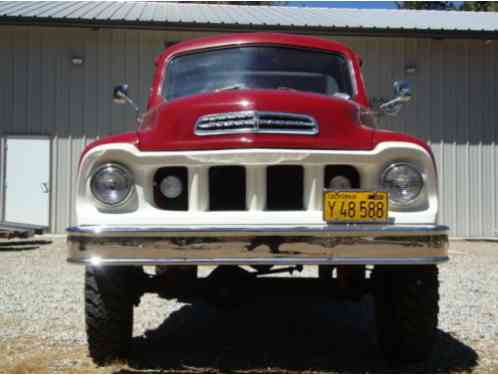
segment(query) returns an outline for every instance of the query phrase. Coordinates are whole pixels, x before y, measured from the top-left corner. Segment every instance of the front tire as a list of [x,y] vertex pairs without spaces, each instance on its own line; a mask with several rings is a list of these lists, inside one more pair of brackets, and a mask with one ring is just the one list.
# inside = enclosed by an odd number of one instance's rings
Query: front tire
[[436,335],[438,320],[439,285],[437,265],[421,265],[419,266],[376,266],[373,275],[375,290],[375,305],[378,341],[387,360],[395,362],[418,362],[427,359],[432,351]]
[[87,267],[85,277],[85,312],[88,350],[91,357],[97,365],[104,365],[114,361],[127,359],[133,331],[133,306],[137,301],[137,294],[134,292],[137,280],[136,276],[137,272],[133,267]]

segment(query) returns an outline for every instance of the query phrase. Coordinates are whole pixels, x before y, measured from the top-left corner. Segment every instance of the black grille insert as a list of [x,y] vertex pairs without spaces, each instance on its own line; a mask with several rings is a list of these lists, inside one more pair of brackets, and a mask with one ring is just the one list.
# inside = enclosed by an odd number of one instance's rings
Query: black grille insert
[[[165,167],[157,170],[153,179],[153,191],[154,201],[158,208],[166,210],[171,210],[184,211],[188,210],[188,171],[186,167]],[[168,198],[161,193],[160,186],[162,180],[168,176],[174,176],[180,179],[182,183],[183,189],[180,195],[175,198]]]
[[212,211],[237,211],[246,210],[246,171],[244,167],[238,166],[218,166],[209,168],[209,209]]
[[267,210],[279,210],[283,211],[288,210],[303,210],[304,170],[302,166],[284,165],[286,166],[271,166],[267,168],[267,204],[266,206]]

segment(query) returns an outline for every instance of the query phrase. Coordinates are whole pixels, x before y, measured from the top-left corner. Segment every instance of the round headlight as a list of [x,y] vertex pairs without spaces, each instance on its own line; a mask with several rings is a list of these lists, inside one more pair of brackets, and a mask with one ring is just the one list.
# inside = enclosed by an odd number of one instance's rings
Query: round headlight
[[408,204],[417,198],[421,191],[424,184],[422,175],[415,167],[407,163],[396,163],[387,167],[381,177],[381,184],[389,193],[390,200],[395,204]]
[[107,205],[112,206],[118,205],[126,200],[132,192],[133,184],[133,180],[131,175],[125,167],[115,164],[105,164],[97,169],[93,175],[90,184],[92,193],[97,200]]
[[183,185],[180,179],[173,175],[169,175],[162,180],[160,184],[160,190],[164,196],[170,199],[174,199],[181,195],[183,191]]

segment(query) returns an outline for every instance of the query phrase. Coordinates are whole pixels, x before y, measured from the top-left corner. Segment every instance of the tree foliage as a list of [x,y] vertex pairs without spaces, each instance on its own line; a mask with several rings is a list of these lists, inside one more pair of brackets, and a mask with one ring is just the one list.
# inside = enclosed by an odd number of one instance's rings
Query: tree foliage
[[498,2],[494,1],[464,1],[460,8],[461,10],[468,11],[479,11],[494,12],[498,12]]
[[479,11],[498,12],[498,1],[463,1],[462,4],[458,5],[451,1],[397,1],[396,4],[399,9],[431,10],[452,10],[475,11]]
[[399,9],[405,9],[426,10],[455,10],[456,6],[452,2],[448,1],[397,1],[396,4]]

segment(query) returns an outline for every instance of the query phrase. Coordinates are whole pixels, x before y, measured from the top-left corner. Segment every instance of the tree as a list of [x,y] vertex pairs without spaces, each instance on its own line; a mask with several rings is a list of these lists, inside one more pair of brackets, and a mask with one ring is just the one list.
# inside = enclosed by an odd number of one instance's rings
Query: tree
[[457,9],[454,3],[450,1],[397,1],[396,4],[399,9],[405,9],[426,10],[455,10]]
[[460,10],[469,11],[477,11],[494,12],[498,12],[498,2],[494,1],[474,1],[476,2],[470,1],[464,1],[460,8]]
[[449,1],[397,1],[396,4],[399,9],[431,10],[454,10],[471,11],[475,11],[498,12],[498,1],[463,1],[461,5],[457,5],[453,2]]

